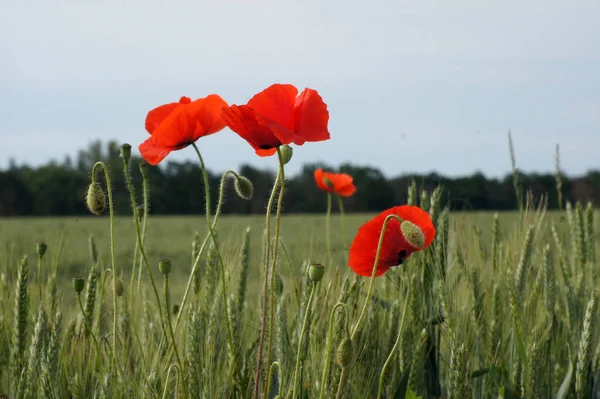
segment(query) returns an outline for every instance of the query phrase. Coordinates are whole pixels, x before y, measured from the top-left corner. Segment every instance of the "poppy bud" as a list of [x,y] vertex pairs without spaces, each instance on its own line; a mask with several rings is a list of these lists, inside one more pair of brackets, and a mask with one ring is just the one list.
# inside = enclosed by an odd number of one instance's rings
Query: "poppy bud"
[[336,357],[338,364],[343,368],[351,366],[354,360],[354,346],[353,342],[350,338],[346,338],[341,341],[337,349]]
[[253,185],[251,181],[245,177],[237,175],[234,186],[237,195],[243,199],[249,200],[253,194]]
[[139,169],[141,174],[144,178],[147,177],[148,165],[145,161],[140,161],[138,164]]
[[178,314],[180,309],[179,305],[175,304],[172,309],[173,315],[177,315]]
[[94,182],[89,185],[87,192],[86,199],[86,205],[90,212],[96,215],[100,215],[104,211],[106,204],[106,197],[104,192],[101,186],[96,182]]
[[293,154],[293,148],[288,145],[283,145],[279,147],[281,154],[282,161],[284,165],[288,163],[292,158]]
[[128,162],[130,160],[131,156],[131,145],[127,143],[124,144],[120,146],[120,156],[124,162]]
[[73,287],[76,292],[76,293],[80,293],[83,289],[84,288],[85,280],[83,277],[74,277],[73,280]]
[[168,275],[170,273],[171,269],[171,262],[170,260],[165,258],[166,259],[161,259],[159,262],[159,268],[160,272],[164,275]]
[[282,278],[280,274],[278,272],[275,276],[275,284],[274,289],[275,287],[275,292],[279,297],[283,293],[284,287],[284,283]]
[[309,268],[309,277],[311,281],[315,282],[319,282],[322,278],[324,274],[324,266],[320,264],[311,264]]
[[37,245],[37,253],[39,257],[43,257],[46,252],[47,248],[47,244],[44,242],[38,242]]
[[400,226],[401,232],[407,242],[416,248],[421,249],[425,246],[425,237],[423,232],[420,227],[409,221],[403,221]]
[[124,286],[121,280],[120,279],[117,281],[116,290],[116,295],[119,297],[123,296],[124,292]]

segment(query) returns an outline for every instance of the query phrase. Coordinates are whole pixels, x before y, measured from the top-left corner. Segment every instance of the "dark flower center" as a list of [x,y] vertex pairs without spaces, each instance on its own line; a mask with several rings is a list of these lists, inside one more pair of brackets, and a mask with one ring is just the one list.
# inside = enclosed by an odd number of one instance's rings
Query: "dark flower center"
[[405,248],[398,253],[398,261],[397,265],[401,265],[405,261],[407,256],[407,252]]
[[259,146],[259,149],[264,150],[268,150],[274,148],[274,146],[266,144],[264,144]]

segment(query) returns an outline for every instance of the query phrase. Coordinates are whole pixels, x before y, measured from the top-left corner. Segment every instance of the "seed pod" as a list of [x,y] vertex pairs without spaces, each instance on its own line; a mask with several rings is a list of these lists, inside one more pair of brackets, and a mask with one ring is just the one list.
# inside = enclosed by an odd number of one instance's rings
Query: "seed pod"
[[79,293],[83,290],[85,283],[85,279],[82,277],[74,277],[73,280],[73,284],[74,290],[78,293]]
[[420,249],[425,246],[425,237],[423,232],[420,227],[409,221],[403,221],[400,226],[401,232],[407,242],[416,248]]
[[120,148],[120,156],[123,160],[124,162],[128,162],[131,157],[131,145],[127,143],[124,143]]
[[37,252],[39,257],[43,257],[46,252],[47,248],[47,244],[44,242],[38,242],[37,245]]
[[309,277],[311,281],[315,282],[319,282],[322,278],[324,274],[324,266],[320,264],[314,263],[316,264],[311,264],[309,268]]
[[279,147],[281,154],[282,160],[284,165],[288,163],[291,159],[293,155],[293,148],[288,145],[283,145]]
[[159,268],[160,272],[164,275],[168,275],[170,273],[171,269],[171,262],[170,260],[165,258],[166,259],[161,259],[159,262]]

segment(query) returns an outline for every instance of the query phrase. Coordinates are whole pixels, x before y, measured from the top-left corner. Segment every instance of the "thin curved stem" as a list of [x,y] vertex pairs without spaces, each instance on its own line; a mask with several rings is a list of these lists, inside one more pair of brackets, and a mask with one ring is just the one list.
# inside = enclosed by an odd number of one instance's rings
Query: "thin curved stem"
[[[166,308],[166,316],[173,347],[179,368],[179,370],[183,370],[183,364],[180,357],[176,342],[173,328],[170,315],[169,290],[169,281],[168,274],[164,274],[164,292]],[[184,397],[188,397],[186,388],[184,385]]]
[[150,265],[145,252],[140,224],[133,187],[130,176],[129,167],[129,162],[125,160],[124,162],[124,170],[125,178],[130,197],[136,229],[136,233],[139,250],[142,256],[154,292],[163,331],[163,333],[168,337],[168,332],[166,331],[165,320],[163,314],[160,297],[153,275]]
[[280,187],[276,213],[275,232],[275,236],[273,252],[273,258],[271,263],[270,278],[270,294],[269,309],[270,313],[269,318],[269,340],[267,348],[267,358],[266,365],[270,364],[271,351],[273,339],[274,309],[275,287],[275,272],[277,261],[279,245],[280,229],[280,219],[283,200],[285,189],[285,179],[284,164],[281,152],[278,148],[277,151],[279,163]]
[[298,341],[298,346],[296,360],[296,364],[294,373],[293,386],[293,391],[292,398],[296,398],[297,380],[298,373],[300,368],[300,357],[304,335],[306,334],[306,329],[313,299],[315,290],[317,283],[313,281],[311,291],[304,316],[303,321],[301,332]]
[[[167,394],[169,383],[169,381],[172,369],[175,368],[177,372],[176,387],[175,386],[176,396],[177,398],[177,389],[180,384],[180,377],[181,371],[180,367],[176,364],[172,364],[169,368],[167,372],[167,377],[165,383],[165,387],[163,391],[162,399],[166,399],[167,398]],[[183,385],[185,386],[185,382]]]
[[92,336],[96,349],[97,353],[100,354],[100,349],[99,344],[93,331],[92,330],[91,326],[89,326],[87,320],[83,305],[81,298],[81,294],[77,292],[77,297],[79,306],[82,313],[83,318],[85,326],[89,331],[91,336]]
[[323,372],[321,384],[321,388],[319,398],[322,399],[324,398],[325,391],[325,387],[330,366],[330,359],[332,348],[332,343],[333,325],[335,312],[339,306],[344,310],[345,314],[345,329],[348,330],[348,312],[345,304],[340,302],[333,307],[330,317],[327,348],[325,362],[325,367]]
[[[174,327],[176,331],[188,297],[193,281],[193,277],[196,272],[199,265],[199,261],[203,254],[209,239],[211,236],[209,232],[206,236],[199,250],[194,262],[188,281],[180,306],[180,312],[178,313]],[[221,212],[222,204],[224,201],[224,191],[226,175],[233,174],[237,177],[239,176],[233,171],[226,171],[221,180],[221,184],[218,204],[217,205],[216,212],[213,218],[212,225],[212,229],[214,230]]]
[[195,143],[191,143],[196,152],[200,162],[204,181],[205,191],[205,201],[207,225],[217,256],[219,263],[221,272],[222,294],[222,298],[228,333],[228,338],[229,350],[230,352],[234,350],[232,327],[227,304],[226,279],[224,265],[220,252],[214,230],[211,224],[210,207],[210,191],[208,175],[203,158],[198,148]]
[[345,250],[346,249],[348,248],[347,237],[346,239],[345,218],[345,213],[342,199],[340,195],[338,195],[340,194],[336,195],[338,201],[338,205],[340,214],[340,221],[342,233],[342,237]]
[[355,339],[354,338],[364,318],[365,313],[371,294],[376,274],[382,247],[383,242],[386,230],[388,224],[391,219],[397,219],[401,224],[403,220],[398,216],[393,214],[387,216],[384,221],[381,232],[379,240],[375,259],[372,273],[366,298],[360,315],[351,335],[351,339]]
[[116,261],[115,248],[114,225],[114,209],[113,202],[112,187],[109,170],[104,162],[100,161],[95,163],[92,169],[92,182],[95,182],[96,173],[98,168],[101,168],[104,174],[107,188],[107,192],[109,204],[109,219],[110,237],[111,259],[111,265],[113,281],[113,358],[116,370],[118,367],[117,352],[118,354],[117,345],[117,321],[118,317],[117,294],[116,296],[117,288],[117,282]]
[[282,384],[281,382],[282,380],[281,375],[282,377],[281,367],[279,363],[277,362],[273,362],[270,367],[269,370],[267,381],[267,385],[265,391],[265,397],[268,398],[270,391],[271,382],[273,371],[274,366],[277,366],[278,370],[279,381],[280,381],[279,385],[281,388]]
[[336,395],[336,399],[341,399],[343,391],[347,378],[348,373],[347,371],[348,367],[344,367],[341,374]]
[[330,267],[333,265],[332,259],[331,236],[331,230],[330,226],[331,218],[332,202],[331,193],[327,193],[327,201],[326,224],[326,241],[328,262]]
[[405,318],[407,307],[411,293],[410,284],[408,289],[402,316],[401,322],[396,341],[382,369],[379,380],[378,393],[377,399],[381,398],[383,391],[383,382],[386,371],[400,343],[402,333],[404,325]]
[[266,327],[267,299],[268,301],[267,290],[269,271],[270,237],[270,218],[275,195],[281,176],[280,170],[278,173],[271,192],[267,206],[266,216],[265,239],[265,252],[264,256],[265,260],[264,270],[263,295],[262,318],[261,323],[261,328],[258,353],[257,358],[257,365],[255,377],[254,399],[258,399],[260,384],[260,379],[265,331]]
[[43,256],[39,255],[38,256],[38,262],[37,266],[38,270],[38,279],[39,293],[39,297],[40,303],[43,303],[42,284],[42,270]]

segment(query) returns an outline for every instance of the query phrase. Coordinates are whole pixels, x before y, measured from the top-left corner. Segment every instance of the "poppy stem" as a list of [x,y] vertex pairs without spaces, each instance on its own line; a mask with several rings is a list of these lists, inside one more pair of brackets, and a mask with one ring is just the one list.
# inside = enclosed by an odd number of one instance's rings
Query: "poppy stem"
[[341,307],[345,313],[345,317],[344,321],[345,325],[344,328],[347,332],[348,328],[348,313],[346,305],[344,303],[338,302],[334,307],[331,312],[330,319],[328,335],[327,352],[326,350],[325,366],[322,377],[321,387],[319,399],[323,399],[324,397],[326,384],[330,366],[330,359],[332,348],[332,343],[333,325],[335,313],[337,308]]
[[331,239],[330,224],[331,216],[332,202],[331,193],[327,193],[327,202],[326,225],[326,241],[328,261],[329,267],[333,266],[332,257]]
[[282,377],[281,366],[279,362],[276,361],[270,366],[267,381],[265,397],[268,398],[270,391],[271,381],[274,367],[277,366],[278,372],[279,385],[281,386],[282,384]]
[[[208,175],[201,153],[195,143],[191,143],[198,156],[201,166],[205,189],[205,201],[207,225],[219,263],[221,272],[222,298],[224,310],[228,331],[228,349],[231,355],[234,349],[232,328],[231,327],[231,322],[228,309],[226,287],[226,281],[224,265],[220,252],[214,230],[211,224],[210,207],[210,191]],[[229,357],[233,359],[233,356]]]
[[310,294],[306,309],[300,334],[298,341],[298,345],[296,359],[296,364],[294,373],[293,386],[293,393],[291,398],[296,398],[297,386],[297,380],[298,374],[300,367],[300,361],[304,335],[309,333],[305,331],[308,323],[308,319],[311,313],[312,302],[314,297],[314,293],[318,282],[311,281],[312,285]]
[[109,170],[105,163],[101,161],[95,163],[92,169],[92,183],[95,183],[97,170],[100,168],[104,174],[107,188],[107,192],[109,204],[109,221],[110,237],[111,259],[111,263],[113,287],[113,349],[113,357],[115,369],[118,371],[117,351],[117,321],[118,317],[117,294],[116,296],[117,288],[116,257],[115,252],[114,223],[114,209],[113,202],[112,187]]
[[392,214],[386,217],[383,224],[378,244],[377,250],[370,282],[366,298],[360,315],[357,323],[354,328],[351,336],[351,340],[353,340],[364,318],[365,313],[371,294],[376,274],[382,247],[383,242],[388,223],[391,219],[395,219],[402,223],[403,221],[399,216]]
[[266,364],[269,365],[273,338],[274,311],[275,285],[275,272],[278,255],[279,244],[281,211],[285,189],[285,177],[284,164],[281,151],[278,148],[277,152],[279,160],[280,187],[276,213],[275,240],[274,239],[273,258],[270,273],[270,299],[269,304],[270,308],[269,323],[269,341],[267,349],[267,360]]
[[[168,274],[164,274],[164,291],[166,311],[167,322],[177,362],[178,370],[183,370],[183,364],[181,360],[177,346],[174,332],[173,328],[170,314],[169,287],[169,278]],[[187,389],[187,385],[183,384],[184,397],[188,398]]]
[[[199,261],[204,253],[208,239],[212,237],[209,232],[206,236],[199,249],[193,264],[184,295],[180,305],[180,310],[177,316],[174,328],[176,331],[186,303],[190,291],[194,276],[199,265]],[[230,170],[228,171],[222,176],[220,189],[219,200],[217,205],[216,212],[213,218],[212,225],[213,230],[215,229],[221,210],[224,197],[225,180],[228,175],[231,174],[238,176],[236,173]]]
[[402,316],[400,326],[396,340],[394,345],[382,369],[379,380],[378,392],[377,399],[381,398],[383,391],[383,384],[385,376],[386,371],[400,343],[403,329],[404,325],[406,312],[411,292],[409,284],[406,298]]
[[340,195],[336,195],[338,202],[338,207],[339,207],[342,235],[343,242],[345,250],[346,249],[348,249],[347,238],[346,239],[345,218],[345,213],[342,199]]
[[283,163],[282,161],[281,152],[277,149],[280,165],[269,199],[267,206],[266,216],[265,239],[264,270],[263,295],[263,301],[261,327],[257,360],[257,366],[255,378],[255,385],[253,395],[254,399],[257,399],[259,395],[261,370],[265,331],[266,327],[267,299],[267,287],[269,280],[269,259],[271,242],[270,241],[270,219],[275,196],[280,180],[282,180]]

